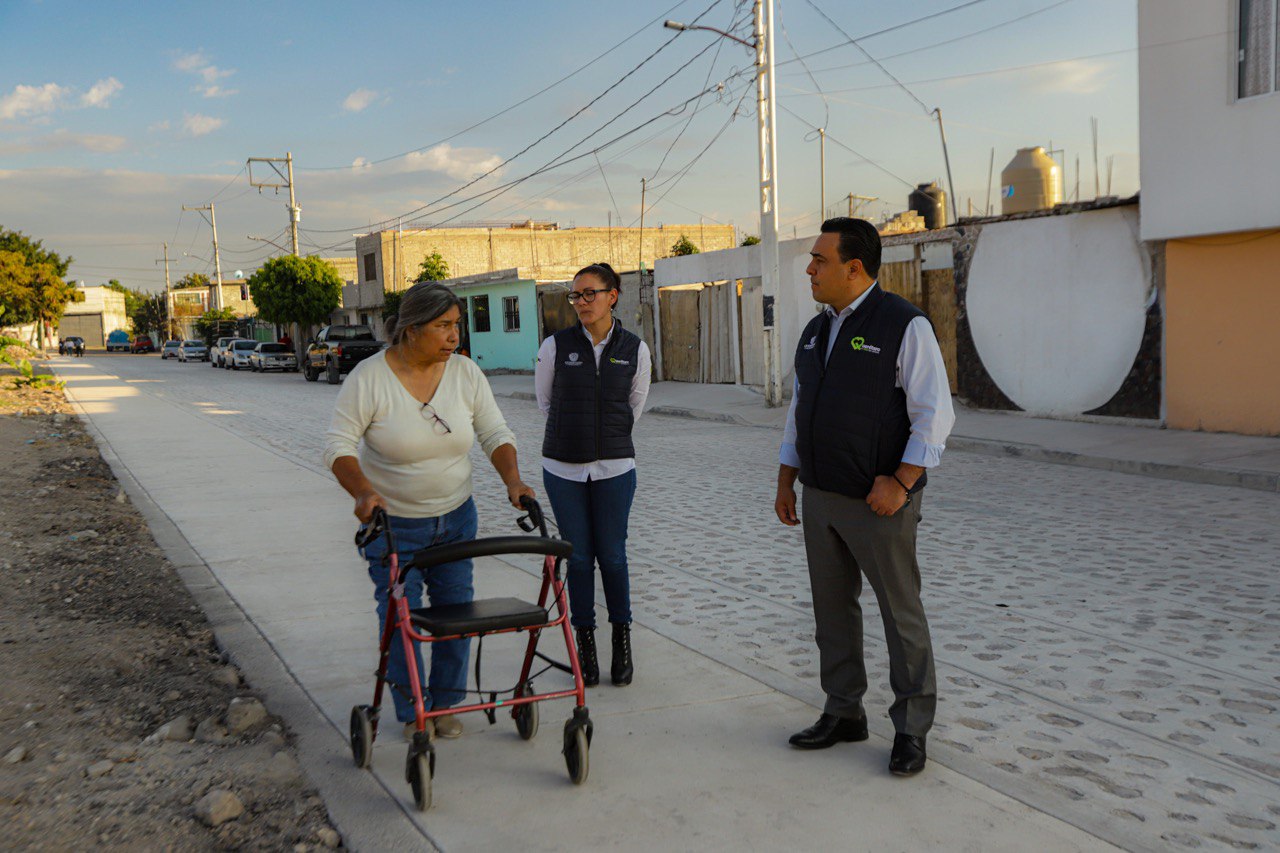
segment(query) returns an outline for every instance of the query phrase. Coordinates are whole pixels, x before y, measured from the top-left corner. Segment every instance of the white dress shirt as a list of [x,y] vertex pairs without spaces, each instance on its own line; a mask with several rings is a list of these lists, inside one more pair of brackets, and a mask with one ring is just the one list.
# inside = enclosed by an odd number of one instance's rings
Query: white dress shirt
[[[904,389],[908,414],[911,423],[909,440],[903,453],[902,462],[926,468],[938,466],[955,419],[949,384],[939,345],[931,325],[926,317],[916,317],[908,324],[897,356],[895,386]],[[800,460],[796,447],[797,434],[796,411],[800,388],[798,377],[786,420],[779,456],[780,464],[800,468]],[[878,284],[874,284],[842,311],[837,313],[828,305],[825,310],[832,319],[824,361],[828,360],[843,322],[858,308]]]
[[[636,468],[634,457],[619,459],[600,459],[585,463],[573,463],[542,457],[543,469],[558,477],[578,482],[607,479],[624,474]],[[538,352],[535,370],[535,391],[539,408],[546,415],[550,410],[556,365],[554,336],[548,336],[543,342]],[[629,402],[633,415],[633,425],[639,420],[649,391],[651,376],[651,354],[645,342],[641,339],[637,359],[637,368],[631,384]],[[615,322],[600,343],[593,346],[597,370],[604,350],[617,326]]]

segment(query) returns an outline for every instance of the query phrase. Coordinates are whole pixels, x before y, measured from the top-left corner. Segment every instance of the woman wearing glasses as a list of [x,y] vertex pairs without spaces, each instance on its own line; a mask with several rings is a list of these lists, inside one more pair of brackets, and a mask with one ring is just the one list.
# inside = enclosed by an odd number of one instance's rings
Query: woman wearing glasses
[[596,263],[579,271],[567,296],[581,323],[545,339],[539,351],[535,373],[536,400],[548,419],[543,448],[544,484],[561,534],[574,546],[567,572],[572,625],[576,628],[585,684],[599,684],[599,666],[595,642],[594,575],[598,563],[612,634],[611,680],[616,686],[631,684],[634,672],[630,637],[631,609],[626,544],[628,518],[637,483],[632,430],[641,413],[649,390],[651,359],[649,349],[639,337],[623,328],[611,315],[620,293],[621,279],[608,264]]
[[[447,287],[421,282],[404,292],[398,316],[388,323],[389,348],[357,365],[342,384],[327,437],[324,462],[355,501],[355,516],[367,523],[376,506],[387,510],[402,565],[422,548],[476,538],[477,528],[469,451],[477,439],[505,484],[510,503],[518,509],[521,497],[535,494],[519,477],[515,440],[495,402],[486,377],[472,361],[456,354],[462,303]],[[453,707],[465,696],[469,640],[432,643],[430,678],[422,678],[421,650],[415,646],[415,656],[428,708]],[[469,602],[473,597],[471,560],[408,572],[405,590],[411,609],[422,606],[423,585],[431,606]],[[363,550],[375,591],[380,632],[386,616],[389,580],[382,538]],[[402,644],[392,643],[388,671],[389,680],[406,686],[409,678]],[[392,690],[396,713],[411,738],[415,713],[406,690]],[[463,725],[454,715],[435,717],[435,733],[443,737],[458,737]]]

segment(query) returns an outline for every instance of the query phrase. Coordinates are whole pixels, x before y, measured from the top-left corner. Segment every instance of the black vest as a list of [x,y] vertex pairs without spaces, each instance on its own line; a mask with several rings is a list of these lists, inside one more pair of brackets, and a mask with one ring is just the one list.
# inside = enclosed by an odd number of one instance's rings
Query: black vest
[[[799,478],[804,485],[864,500],[878,475],[892,475],[897,469],[911,433],[904,390],[895,387],[897,357],[908,324],[924,313],[900,296],[884,292],[877,284],[853,313],[842,322],[829,359],[823,364],[832,319],[826,311],[813,318],[803,332],[796,352],[795,368],[800,387],[796,411],[797,440],[796,447],[801,462]],[[923,488],[927,479],[922,475],[914,489]]]
[[637,371],[640,338],[624,329],[615,319],[611,337],[603,352],[597,369],[591,340],[580,323],[554,334],[554,381],[542,453],[544,457],[570,463],[585,463],[603,459],[632,458],[635,454],[631,436],[634,419],[630,404],[631,385]]

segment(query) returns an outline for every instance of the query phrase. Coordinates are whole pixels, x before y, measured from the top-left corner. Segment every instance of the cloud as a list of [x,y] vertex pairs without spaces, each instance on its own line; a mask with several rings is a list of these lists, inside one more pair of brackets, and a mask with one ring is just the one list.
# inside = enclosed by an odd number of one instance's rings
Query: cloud
[[17,85],[11,93],[0,97],[0,120],[7,120],[29,115],[35,115],[52,112],[58,108],[70,90],[55,83],[48,83],[40,86]]
[[468,180],[497,167],[502,161],[501,157],[473,148],[454,148],[445,142],[424,151],[411,153],[404,158],[405,171],[430,171],[442,173],[456,180]]
[[200,137],[208,134],[223,126],[226,120],[197,113],[198,114],[186,114],[183,121],[183,130],[189,137]]
[[74,133],[63,129],[47,135],[0,144],[0,154],[21,154],[70,148],[77,148],[93,152],[101,153],[118,151],[128,142],[124,137],[104,134],[88,134]]
[[344,110],[351,112],[361,112],[377,99],[379,93],[373,90],[361,88],[354,91],[344,100],[343,105]]
[[371,165],[368,159],[363,157],[356,157],[351,164],[352,169],[364,169],[371,168]]
[[1072,60],[1037,69],[1032,70],[1028,77],[1031,89],[1036,92],[1046,94],[1091,94],[1103,90],[1108,82],[1107,73],[1110,69],[1110,64],[1103,60]]
[[117,78],[111,77],[96,82],[89,90],[80,97],[80,104],[84,107],[94,107],[103,108],[107,107],[111,98],[124,88]]
[[171,125],[170,121],[165,119],[148,126],[147,130],[150,132],[166,131],[170,129]]
[[189,53],[177,53],[173,62],[174,68],[185,73],[195,74],[201,78],[203,85],[196,85],[192,90],[200,93],[206,98],[228,97],[238,93],[238,90],[222,88],[217,82],[234,74],[236,69],[222,69],[211,63],[208,56],[201,50]]

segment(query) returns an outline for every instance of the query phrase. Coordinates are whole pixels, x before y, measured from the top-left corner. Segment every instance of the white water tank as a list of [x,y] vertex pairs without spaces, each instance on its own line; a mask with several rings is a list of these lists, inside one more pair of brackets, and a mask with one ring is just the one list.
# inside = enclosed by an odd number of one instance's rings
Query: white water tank
[[1016,155],[1001,172],[1002,193],[1002,214],[1008,214],[1047,209],[1061,202],[1061,175],[1057,163],[1047,155],[1043,147],[1020,148]]

